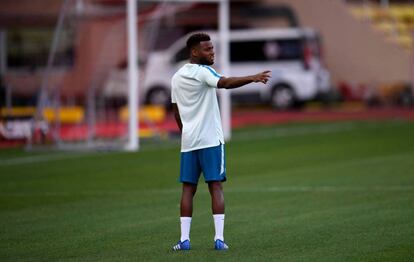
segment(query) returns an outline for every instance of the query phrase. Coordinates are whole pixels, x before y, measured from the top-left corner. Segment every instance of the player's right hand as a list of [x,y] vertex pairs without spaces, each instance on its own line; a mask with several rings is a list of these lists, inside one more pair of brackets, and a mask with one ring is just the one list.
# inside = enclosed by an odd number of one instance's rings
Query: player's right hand
[[270,75],[271,71],[269,70],[267,70],[253,76],[253,82],[260,82],[266,84],[271,76]]

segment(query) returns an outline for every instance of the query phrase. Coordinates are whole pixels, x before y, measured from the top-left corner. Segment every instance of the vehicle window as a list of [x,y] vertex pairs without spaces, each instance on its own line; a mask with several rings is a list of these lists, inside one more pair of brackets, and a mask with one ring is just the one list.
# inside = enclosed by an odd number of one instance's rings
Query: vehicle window
[[189,58],[189,52],[186,47],[185,47],[181,49],[175,54],[173,62],[176,63],[182,62],[182,61],[190,59]]
[[310,46],[312,53],[312,55],[316,57],[320,57],[321,55],[321,40],[319,36],[315,36],[307,39],[307,45]]
[[230,45],[230,58],[231,62],[243,62],[266,61],[278,61],[301,60],[303,57],[303,50],[302,41],[299,39],[284,39],[282,40],[275,40],[263,41],[265,40],[254,41],[232,42]]

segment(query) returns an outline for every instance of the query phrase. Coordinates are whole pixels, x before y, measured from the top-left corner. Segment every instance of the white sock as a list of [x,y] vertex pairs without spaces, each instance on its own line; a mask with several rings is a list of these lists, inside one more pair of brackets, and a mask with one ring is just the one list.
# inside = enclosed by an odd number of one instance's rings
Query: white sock
[[214,240],[215,242],[218,238],[219,239],[223,241],[224,241],[223,230],[224,232],[224,221],[225,215],[223,214],[214,214],[213,216],[215,228],[215,235]]
[[180,217],[181,235],[180,241],[184,241],[188,239],[188,240],[190,239],[189,236],[190,232],[191,222],[192,217]]

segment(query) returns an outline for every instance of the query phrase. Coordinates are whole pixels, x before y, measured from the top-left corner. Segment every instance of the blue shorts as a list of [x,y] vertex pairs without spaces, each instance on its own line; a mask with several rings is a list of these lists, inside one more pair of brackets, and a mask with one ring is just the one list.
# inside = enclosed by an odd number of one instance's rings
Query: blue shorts
[[180,177],[179,181],[193,184],[198,184],[199,177],[202,171],[206,183],[214,181],[219,181],[223,182],[226,181],[226,173],[225,156],[224,145],[220,143],[220,145],[212,147],[186,152],[182,152],[181,154]]

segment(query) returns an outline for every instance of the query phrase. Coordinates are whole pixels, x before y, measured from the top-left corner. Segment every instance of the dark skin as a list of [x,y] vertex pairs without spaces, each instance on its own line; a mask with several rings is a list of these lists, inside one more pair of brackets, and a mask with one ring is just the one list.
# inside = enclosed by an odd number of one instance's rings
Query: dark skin
[[[270,76],[270,71],[263,71],[263,72],[253,75],[237,77],[221,77],[217,83],[218,88],[231,89],[240,87],[250,83],[261,83],[266,84]],[[202,41],[191,49],[190,54],[190,63],[208,65],[214,65],[214,48],[211,41]],[[197,185],[189,183],[183,183],[182,194],[180,208],[180,213],[181,217],[192,217],[193,205],[193,199],[197,189]],[[221,181],[216,181],[212,182],[208,182],[208,186],[212,202],[212,210],[213,214],[224,214],[225,209],[223,189]],[[172,105],[176,122],[181,132],[182,132],[182,124],[177,104],[172,104]]]

